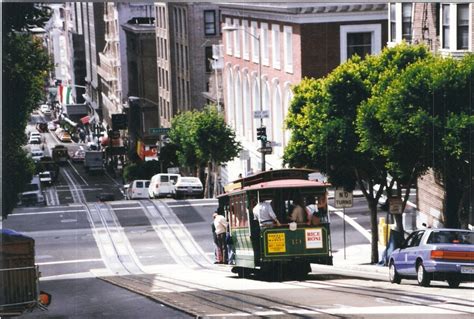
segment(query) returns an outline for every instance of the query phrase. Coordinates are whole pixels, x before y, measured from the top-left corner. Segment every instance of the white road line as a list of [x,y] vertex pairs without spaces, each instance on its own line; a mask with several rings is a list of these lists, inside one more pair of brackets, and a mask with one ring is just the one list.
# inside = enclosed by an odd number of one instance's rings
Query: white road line
[[64,210],[60,211],[43,211],[27,213],[16,213],[8,216],[11,217],[17,216],[34,215],[53,214],[57,214],[72,213],[84,212],[84,210]]
[[195,203],[191,204],[179,204],[177,205],[171,204],[167,205],[171,208],[177,207],[181,207],[198,206],[214,206],[218,204],[217,202],[215,203],[203,203],[199,204]]
[[70,263],[79,263],[96,262],[100,262],[103,260],[99,258],[95,258],[97,259],[86,259],[68,260],[57,261],[45,262],[40,262],[35,264],[41,266],[48,265],[67,264]]
[[41,277],[40,276],[40,281],[45,281],[60,280],[75,279],[94,278],[96,277],[93,273],[89,272],[79,272],[81,273],[76,273],[57,275]]
[[82,180],[85,184],[86,186],[90,186],[89,185],[85,180],[79,173],[76,169],[72,164],[70,160],[67,161],[68,163],[73,169],[76,173]]
[[142,210],[142,207],[127,207],[115,208],[112,206],[111,206],[112,207],[111,209],[115,211],[126,210]]
[[105,175],[109,177],[116,185],[121,185],[121,184],[117,182],[114,178],[112,178],[106,170],[105,168],[104,171]]
[[346,221],[358,231],[371,242],[371,234],[359,224],[346,214],[344,217],[344,215],[340,209],[337,209],[332,206],[328,205],[328,209],[332,212],[339,216],[339,217],[344,219]]

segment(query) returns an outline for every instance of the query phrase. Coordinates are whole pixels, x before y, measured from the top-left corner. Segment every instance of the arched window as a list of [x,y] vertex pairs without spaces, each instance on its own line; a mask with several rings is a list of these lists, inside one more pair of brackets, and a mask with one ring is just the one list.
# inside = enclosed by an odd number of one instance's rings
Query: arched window
[[274,91],[273,98],[273,108],[272,106],[273,114],[273,133],[274,131],[273,139],[275,142],[283,144],[284,125],[283,120],[283,113],[281,101],[281,95],[279,85],[275,83],[273,93]]
[[251,141],[252,139],[253,134],[252,125],[252,121],[253,115],[250,94],[250,81],[249,77],[247,73],[244,73],[243,80],[243,104],[245,108],[244,116],[245,118],[243,125],[245,130],[243,135],[246,136],[247,140]]
[[226,107],[227,122],[230,126],[235,128],[234,104],[234,94],[233,89],[234,87],[232,71],[230,68],[227,68],[227,73],[226,71],[227,76],[226,83],[226,90],[227,94]]
[[242,111],[243,113],[242,106],[242,84],[240,71],[236,71],[235,84],[235,110],[236,134],[238,135],[242,135],[244,134],[242,126],[243,125],[242,116],[243,118]]
[[[259,86],[259,82],[257,77],[253,77],[253,81],[252,100],[253,110],[255,111],[259,111],[260,109],[260,103]],[[260,127],[260,119],[254,119],[254,126],[255,128]],[[256,132],[253,132],[253,140],[256,140]]]

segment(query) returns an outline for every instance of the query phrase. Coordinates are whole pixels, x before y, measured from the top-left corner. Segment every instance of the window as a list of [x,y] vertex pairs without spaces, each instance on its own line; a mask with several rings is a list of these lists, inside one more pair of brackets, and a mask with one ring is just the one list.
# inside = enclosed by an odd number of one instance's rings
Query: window
[[396,42],[396,4],[394,3],[390,3],[390,41],[392,42]]
[[376,54],[380,52],[382,48],[382,28],[381,24],[368,24],[366,25],[342,25],[340,28],[340,53],[341,63],[345,62],[349,58],[354,54],[357,54],[363,58],[367,54]]
[[207,10],[205,11],[204,12],[205,31],[205,35],[216,35],[216,14],[214,10]]
[[450,5],[448,4],[446,5],[442,5],[442,48],[449,48],[450,46],[450,36],[449,38],[450,30]]
[[260,30],[260,37],[262,44],[261,42],[262,58],[262,64],[268,66],[269,64],[269,45],[268,28],[268,24],[266,23],[261,23]]
[[232,31],[233,37],[234,55],[234,56],[239,57],[240,57],[240,36],[241,30],[239,29],[240,27],[238,18],[233,20],[233,25],[237,30],[233,32]]
[[242,43],[243,45],[243,49],[242,47],[243,53],[243,58],[247,60],[251,59],[250,58],[249,49],[249,36],[248,31],[249,33],[248,26],[248,21],[246,20],[242,20],[242,24],[243,32],[241,32],[243,39]]
[[[233,32],[225,32],[226,53],[226,54],[231,55],[232,55],[232,50],[231,33]],[[229,27],[231,26],[231,20],[230,18],[226,18],[225,21],[225,25]]]
[[252,61],[256,63],[260,62],[259,61],[259,43],[257,31],[257,22],[253,21],[252,23],[251,21],[251,29],[250,33],[253,35],[252,38],[252,44],[251,48],[252,52]]
[[469,8],[468,4],[458,4],[457,7],[457,50],[468,50],[468,44],[469,22]]
[[280,26],[278,25],[272,25],[272,51],[273,67],[276,69],[280,69]]
[[213,51],[212,46],[209,46],[205,47],[205,56],[206,62],[205,60],[206,68],[206,72],[208,73],[212,72],[212,57]]
[[407,42],[411,42],[412,38],[412,4],[410,3],[403,3],[402,6],[402,39],[405,39]]
[[285,61],[284,59],[285,67],[285,71],[289,73],[293,73],[293,58],[292,37],[292,27],[290,26],[284,26],[284,55]]
[[359,33],[347,33],[347,58],[353,57],[352,55],[356,54],[363,58],[368,54],[371,54],[372,41],[371,40],[372,36],[371,32],[363,32]]

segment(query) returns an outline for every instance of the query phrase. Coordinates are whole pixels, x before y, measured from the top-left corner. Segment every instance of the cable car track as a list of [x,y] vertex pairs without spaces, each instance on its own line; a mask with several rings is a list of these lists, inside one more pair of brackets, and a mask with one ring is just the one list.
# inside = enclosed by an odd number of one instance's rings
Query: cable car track
[[[164,213],[153,200],[145,200],[143,201],[138,201],[139,205],[141,206],[156,232],[168,249],[173,258],[179,263],[189,266],[192,268],[211,269],[211,261],[205,257],[205,255],[189,233],[170,209],[160,201],[160,205],[168,212]],[[167,234],[160,233],[159,230],[164,231],[168,231],[168,235],[170,235],[179,246],[179,248],[184,255],[177,255],[171,247],[169,238],[165,238]],[[143,202],[151,203],[153,210],[152,212],[149,205],[144,204]],[[160,222],[158,226],[154,221],[157,220]],[[196,254],[197,251],[200,254]],[[189,264],[191,261],[192,265]]]

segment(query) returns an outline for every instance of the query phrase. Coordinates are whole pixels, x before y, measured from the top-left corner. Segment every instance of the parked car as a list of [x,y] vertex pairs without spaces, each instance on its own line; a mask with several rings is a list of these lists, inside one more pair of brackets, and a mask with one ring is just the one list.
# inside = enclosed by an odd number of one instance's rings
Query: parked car
[[52,132],[56,130],[58,126],[54,121],[51,121],[47,123],[47,126],[48,130]]
[[133,182],[129,184],[127,189],[126,190],[126,198],[129,199],[139,199],[148,198],[148,188],[150,184],[150,180],[134,180]]
[[71,160],[74,162],[84,162],[85,156],[85,151],[80,149],[79,149],[71,156]]
[[410,234],[401,247],[393,251],[389,259],[389,278],[392,283],[400,283],[402,278],[416,278],[420,286],[429,286],[431,280],[446,280],[451,288],[458,287],[461,282],[468,281],[474,281],[474,231],[458,229],[444,229],[428,229],[418,230]]
[[50,107],[46,104],[42,104],[40,107],[40,111],[45,115],[50,115],[51,113]]
[[43,171],[45,172],[40,172],[39,175],[40,183],[42,184],[51,185],[52,183],[52,176],[51,172],[47,171]]
[[29,138],[36,137],[41,139],[42,137],[42,135],[38,132],[37,132],[31,131],[33,132],[29,132],[28,135]]
[[177,181],[175,185],[175,198],[181,198],[186,196],[199,198],[203,197],[203,185],[199,178],[195,177],[182,177],[180,176]]
[[28,141],[28,144],[34,144],[38,145],[42,143],[41,140],[41,138],[34,136],[32,137],[30,137]]
[[48,131],[48,124],[45,122],[41,122],[36,124],[36,128],[40,133],[44,133]]
[[40,176],[34,175],[30,183],[26,187],[24,192],[19,195],[19,200],[18,204],[22,206],[29,206],[33,205],[35,206],[39,205],[46,206],[46,200],[43,194],[39,177]]
[[44,152],[40,149],[32,149],[31,152],[31,156],[34,161],[35,162],[39,162],[42,157],[44,156]]
[[175,185],[177,181],[180,176],[179,174],[171,174],[161,173],[153,176],[151,180],[149,185],[148,192],[150,198],[156,198],[164,196],[174,196],[175,192]]

